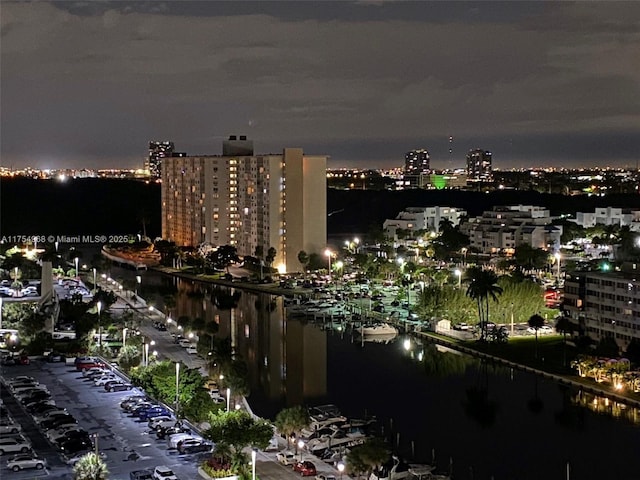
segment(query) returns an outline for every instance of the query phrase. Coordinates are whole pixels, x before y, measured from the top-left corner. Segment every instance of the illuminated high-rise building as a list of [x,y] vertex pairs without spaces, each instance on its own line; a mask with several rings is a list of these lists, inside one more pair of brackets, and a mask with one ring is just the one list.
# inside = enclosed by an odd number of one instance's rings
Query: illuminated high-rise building
[[405,153],[405,160],[404,175],[428,175],[430,172],[430,156],[428,151],[424,149],[418,149]]
[[470,150],[466,157],[467,165],[467,182],[484,182],[492,180],[492,152],[480,149]]
[[145,168],[149,172],[149,176],[153,179],[161,179],[162,163],[164,157],[172,157],[174,153],[174,143],[169,141],[151,141],[149,144],[149,152]]
[[326,170],[327,156],[306,156],[300,148],[285,148],[282,154],[254,155],[252,143],[245,138],[230,137],[224,144],[223,155],[165,157],[162,170],[162,237],[181,246],[194,246],[204,243],[236,246],[239,255],[254,255],[257,246],[262,247],[264,254],[272,247],[276,249],[276,259],[272,265],[282,271],[294,271],[301,268],[297,258],[299,251],[321,254],[326,245]]

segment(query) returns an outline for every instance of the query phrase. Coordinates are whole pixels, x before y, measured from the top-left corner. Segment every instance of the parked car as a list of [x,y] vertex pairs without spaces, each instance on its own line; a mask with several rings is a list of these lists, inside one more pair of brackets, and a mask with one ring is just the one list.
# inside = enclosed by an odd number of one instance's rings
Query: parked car
[[28,453],[31,449],[31,444],[23,437],[4,437],[0,439],[0,455],[3,455],[7,453]]
[[55,405],[55,401],[48,399],[50,400],[44,400],[37,403],[32,403],[26,407],[27,410],[34,418],[42,415],[47,412],[57,410],[65,410]]
[[13,457],[7,463],[7,468],[15,472],[17,472],[26,469],[36,469],[40,470],[45,468],[47,464],[45,459],[40,458],[33,454],[21,454]]
[[75,437],[77,438],[71,438],[65,441],[61,442],[57,444],[62,453],[66,455],[73,455],[81,451],[90,450],[93,446],[90,439]]
[[137,415],[140,420],[148,420],[155,417],[160,416],[168,416],[172,413],[163,407],[159,406],[155,406],[149,408],[145,410],[141,410]]
[[149,408],[156,405],[149,402],[141,402],[135,405],[134,405],[128,410],[131,415],[132,416],[137,417],[140,412]]
[[193,345],[190,346],[186,348],[186,352],[189,354],[194,354],[194,355],[198,353],[197,350],[197,348]]
[[40,422],[40,426],[44,431],[57,428],[64,424],[77,423],[74,417],[68,414],[66,415],[59,415],[49,419],[44,420]]
[[155,466],[152,477],[155,480],[178,480],[178,478],[169,467],[165,466]]
[[13,422],[12,418],[4,417],[0,422],[0,435],[13,434],[18,434],[21,430],[21,426]]
[[120,379],[113,374],[107,374],[109,375],[104,375],[94,380],[94,385],[97,386],[103,386],[108,382]]
[[92,443],[91,438],[85,430],[81,429],[77,429],[75,430],[69,430],[63,433],[62,436],[57,437],[57,440],[53,442],[61,448],[64,446],[68,446],[76,443],[80,443],[88,445],[88,449]]
[[34,420],[39,423],[48,420],[58,417],[63,416],[71,416],[65,409],[57,406],[53,409],[46,411],[34,416]]
[[38,384],[37,380],[33,377],[32,376],[18,375],[20,376],[15,376],[11,378],[6,381],[7,385],[11,387],[13,385],[24,382],[30,382],[28,383]]
[[284,465],[292,465],[296,463],[298,457],[299,456],[294,453],[296,452],[288,451],[277,452],[276,457],[277,461]]
[[192,344],[190,341],[190,340],[183,338],[178,341],[178,343],[181,347],[186,348],[192,346]]
[[77,371],[82,371],[86,369],[97,367],[103,367],[106,365],[97,359],[93,358],[87,358],[85,357],[80,360],[76,359],[75,366]]
[[59,353],[55,352],[51,352],[45,356],[45,360],[50,363],[54,363],[63,362],[65,359],[63,355]]
[[82,373],[83,377],[89,377],[93,375],[98,374],[102,375],[107,371],[108,371],[106,368],[102,367],[94,367],[90,368],[84,369]]
[[104,384],[105,391],[109,392],[120,391],[131,390],[134,386],[129,383],[125,382],[119,379],[115,379],[117,380],[110,381]]
[[212,452],[213,446],[211,443],[200,440],[186,440],[179,443],[177,448],[179,453],[184,454],[190,454],[206,452]]
[[[90,448],[85,450],[79,451],[73,454],[65,455],[65,463],[68,465],[74,466],[82,457],[89,453],[94,453]],[[102,450],[99,454],[101,459],[106,460],[107,456]]]
[[138,470],[130,472],[129,476],[130,480],[153,480],[153,472],[154,471],[146,469],[148,470]]
[[149,400],[145,395],[132,395],[125,398],[120,404],[121,409],[127,411],[132,408],[136,405],[140,403],[145,402]]
[[148,425],[151,430],[156,430],[158,426],[166,424],[169,425],[174,425],[179,422],[170,415],[162,415],[153,418],[148,421]]
[[57,441],[64,437],[67,432],[82,431],[78,424],[68,424],[60,427],[54,430],[50,430],[46,433],[46,437],[53,442]]
[[164,427],[156,429],[156,435],[158,439],[163,439],[170,435],[186,433],[190,433],[191,430],[185,426],[174,426],[176,425],[168,427]]
[[293,471],[301,474],[301,476],[316,476],[317,472],[315,465],[309,461],[302,461],[294,464]]
[[177,448],[177,444],[181,441],[188,439],[192,439],[197,438],[192,435],[188,433],[179,433],[175,434],[169,435],[167,437],[167,445],[169,449],[173,449]]

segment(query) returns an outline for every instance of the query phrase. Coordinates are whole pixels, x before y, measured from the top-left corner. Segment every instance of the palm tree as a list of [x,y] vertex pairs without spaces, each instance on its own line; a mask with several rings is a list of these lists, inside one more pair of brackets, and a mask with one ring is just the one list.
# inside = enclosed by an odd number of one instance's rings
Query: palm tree
[[486,329],[489,318],[489,298],[496,302],[498,301],[498,297],[504,290],[497,284],[498,278],[496,274],[491,270],[483,269],[479,267],[470,267],[466,273],[466,280],[469,284],[466,293],[467,296],[476,301],[478,312],[481,331],[481,340],[484,340],[486,335]]
[[81,457],[75,465],[73,469],[74,475],[74,480],[106,480],[109,472],[105,463],[99,456],[94,453],[88,453]]
[[537,361],[538,355],[538,330],[543,326],[545,322],[544,318],[537,314],[533,314],[529,319],[527,323],[529,327],[535,329],[535,357]]
[[307,409],[301,406],[294,406],[296,407],[286,408],[280,411],[277,415],[274,423],[280,434],[285,437],[288,441],[293,437],[300,433],[300,431],[311,424]]
[[297,258],[300,264],[302,265],[303,269],[304,278],[306,279],[306,275],[307,265],[309,262],[309,255],[303,250],[301,250],[298,254]]

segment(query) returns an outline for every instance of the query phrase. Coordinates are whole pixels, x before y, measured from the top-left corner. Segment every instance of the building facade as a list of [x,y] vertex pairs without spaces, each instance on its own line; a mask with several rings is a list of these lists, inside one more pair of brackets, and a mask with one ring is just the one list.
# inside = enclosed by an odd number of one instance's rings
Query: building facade
[[162,170],[162,162],[165,157],[172,157],[174,150],[174,143],[170,141],[151,141],[149,144],[149,152],[145,168],[145,170],[149,172],[149,176],[153,179],[160,179]]
[[264,254],[272,247],[277,251],[273,266],[284,272],[299,270],[298,253],[303,250],[308,253],[321,253],[326,246],[326,170],[327,156],[306,156],[300,148],[285,148],[282,154],[254,155],[251,142],[242,137],[230,137],[223,147],[223,152],[232,155],[171,157],[165,159],[162,175],[162,237],[181,246],[194,246],[204,243],[236,246],[239,255],[254,255],[257,247],[262,247]]
[[565,289],[563,307],[574,327],[575,335],[586,335],[596,342],[608,337],[613,338],[621,349],[625,350],[633,338],[640,338],[640,273],[637,263],[625,266],[622,271],[616,272],[592,271],[567,273],[565,280]]
[[492,181],[492,152],[480,149],[470,150],[466,157],[467,171],[467,178],[468,182],[488,182]]
[[577,212],[575,222],[584,228],[588,228],[596,226],[597,224],[604,225],[629,226],[632,231],[640,231],[640,210],[636,210],[623,208],[607,207],[597,207],[594,212]]
[[444,219],[449,220],[455,227],[459,224],[462,217],[466,216],[466,211],[455,207],[449,207],[434,206],[430,207],[408,207],[406,210],[399,212],[395,219],[388,219],[383,222],[383,230],[386,236],[395,239],[397,230],[401,229],[416,232],[422,230],[426,230],[435,232],[439,231],[440,222]]
[[469,236],[470,246],[480,252],[487,254],[513,254],[517,245],[526,244],[536,248],[548,249],[559,247],[563,227],[551,225],[552,219],[548,210],[538,206],[522,205],[494,207],[491,211],[484,211],[482,216],[471,219],[461,227],[461,231]]

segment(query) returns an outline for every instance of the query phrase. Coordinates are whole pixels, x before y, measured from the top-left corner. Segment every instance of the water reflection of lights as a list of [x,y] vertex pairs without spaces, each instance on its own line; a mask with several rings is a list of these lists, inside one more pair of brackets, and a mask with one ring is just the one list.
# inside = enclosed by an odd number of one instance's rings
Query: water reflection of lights
[[627,421],[635,425],[640,425],[640,409],[628,405],[611,399],[582,391],[578,391],[572,398],[574,404],[583,406],[593,412],[600,414]]
[[403,345],[403,346],[406,351],[410,351],[411,349],[411,340],[408,338],[404,340]]

